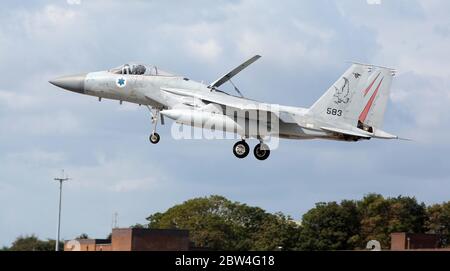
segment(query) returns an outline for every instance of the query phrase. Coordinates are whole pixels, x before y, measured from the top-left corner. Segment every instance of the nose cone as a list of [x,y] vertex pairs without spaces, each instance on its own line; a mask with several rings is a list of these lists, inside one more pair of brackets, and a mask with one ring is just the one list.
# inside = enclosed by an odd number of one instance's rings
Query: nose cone
[[84,87],[85,83],[86,75],[88,74],[81,74],[77,75],[65,76],[48,81],[50,83],[58,87],[71,91],[79,93],[84,93],[85,91]]

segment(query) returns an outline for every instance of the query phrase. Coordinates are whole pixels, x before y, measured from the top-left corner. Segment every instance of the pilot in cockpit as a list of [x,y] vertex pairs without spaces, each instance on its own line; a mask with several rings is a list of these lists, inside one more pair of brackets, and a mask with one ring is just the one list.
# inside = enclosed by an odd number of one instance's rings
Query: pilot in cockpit
[[138,64],[136,64],[128,65],[130,64],[126,64],[122,66],[121,74],[139,75],[144,75],[146,71],[146,67],[142,65]]
[[131,74],[136,75],[144,75],[146,71],[146,70],[145,66],[141,65],[133,65],[131,70]]
[[123,66],[121,70],[121,74],[131,74],[131,70],[129,65],[127,64],[123,65]]
[[172,73],[168,72],[158,69],[156,66],[148,66],[140,64],[125,64],[121,66],[110,70],[108,70],[112,73],[126,75],[133,75],[154,76],[176,76]]

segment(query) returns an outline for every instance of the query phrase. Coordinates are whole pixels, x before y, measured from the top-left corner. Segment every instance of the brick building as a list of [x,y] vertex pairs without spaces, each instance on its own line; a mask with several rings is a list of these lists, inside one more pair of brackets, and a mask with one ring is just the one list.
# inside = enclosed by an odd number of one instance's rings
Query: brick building
[[190,249],[189,231],[185,230],[173,230],[151,229],[127,228],[120,228],[112,230],[111,240],[107,239],[79,239],[66,242],[64,248],[65,251],[186,251]]
[[441,249],[441,239],[439,235],[433,234],[423,234],[401,233],[391,233],[391,250],[395,250],[399,251],[404,250],[449,250],[447,249]]

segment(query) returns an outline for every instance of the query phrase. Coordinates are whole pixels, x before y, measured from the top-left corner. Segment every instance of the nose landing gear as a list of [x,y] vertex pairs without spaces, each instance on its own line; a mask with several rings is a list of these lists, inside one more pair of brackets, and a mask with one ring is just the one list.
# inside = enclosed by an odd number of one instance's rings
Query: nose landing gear
[[151,113],[152,115],[151,120],[153,127],[153,129],[151,134],[149,137],[150,142],[153,144],[157,144],[160,140],[160,135],[156,132],[157,124],[159,120],[159,119],[161,115],[161,124],[164,125],[164,120],[162,116],[161,114],[160,116],[160,110],[158,109],[152,109],[149,107],[147,107]]
[[152,133],[149,137],[150,142],[153,144],[157,144],[160,140],[160,135],[158,133],[154,132],[155,133]]

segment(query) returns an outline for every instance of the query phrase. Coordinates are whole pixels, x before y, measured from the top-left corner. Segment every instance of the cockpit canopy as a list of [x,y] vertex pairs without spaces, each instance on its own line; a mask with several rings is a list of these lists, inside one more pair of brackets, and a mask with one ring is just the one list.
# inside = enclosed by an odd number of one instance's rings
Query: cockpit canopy
[[162,70],[152,65],[146,65],[133,63],[131,64],[125,64],[119,67],[111,69],[110,71],[111,73],[120,74],[136,75],[151,76],[177,76],[173,74]]

